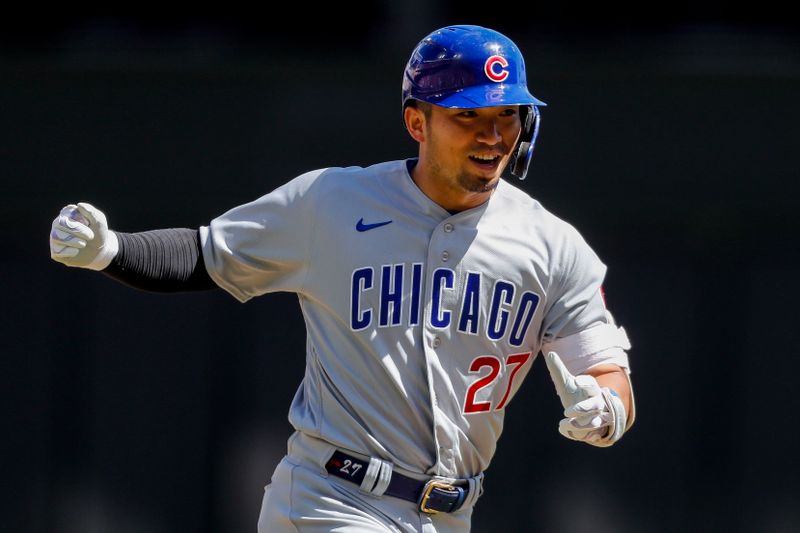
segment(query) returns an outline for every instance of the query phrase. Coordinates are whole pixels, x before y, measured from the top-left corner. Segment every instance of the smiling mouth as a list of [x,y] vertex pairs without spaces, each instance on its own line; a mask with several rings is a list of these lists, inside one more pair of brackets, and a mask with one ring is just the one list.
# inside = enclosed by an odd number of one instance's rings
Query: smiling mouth
[[470,155],[469,157],[471,161],[472,161],[479,165],[489,167],[493,167],[497,165],[501,158],[501,156],[497,155],[478,156],[474,155]]

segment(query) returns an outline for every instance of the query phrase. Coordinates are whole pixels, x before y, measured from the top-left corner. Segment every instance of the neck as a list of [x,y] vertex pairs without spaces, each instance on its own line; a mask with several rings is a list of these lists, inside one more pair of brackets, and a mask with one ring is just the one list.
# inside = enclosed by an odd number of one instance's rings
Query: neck
[[488,201],[496,186],[488,190],[477,192],[469,191],[461,187],[456,183],[441,179],[436,169],[424,165],[421,158],[410,172],[411,178],[417,186],[427,197],[450,213],[455,213],[474,208]]

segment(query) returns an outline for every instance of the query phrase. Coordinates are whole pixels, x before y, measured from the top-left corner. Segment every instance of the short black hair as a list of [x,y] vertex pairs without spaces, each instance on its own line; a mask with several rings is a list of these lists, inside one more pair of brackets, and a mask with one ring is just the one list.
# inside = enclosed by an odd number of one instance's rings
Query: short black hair
[[414,107],[419,109],[423,112],[424,116],[428,119],[430,118],[432,112],[432,108],[433,104],[421,100],[411,99],[406,103],[407,107]]

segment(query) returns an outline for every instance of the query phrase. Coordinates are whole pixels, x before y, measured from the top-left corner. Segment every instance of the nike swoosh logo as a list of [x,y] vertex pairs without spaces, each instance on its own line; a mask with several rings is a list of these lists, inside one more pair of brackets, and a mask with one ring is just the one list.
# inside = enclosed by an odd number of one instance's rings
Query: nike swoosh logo
[[363,232],[383,226],[390,224],[392,220],[381,222],[369,224],[365,224],[363,218],[362,218],[357,222],[356,227],[357,231]]

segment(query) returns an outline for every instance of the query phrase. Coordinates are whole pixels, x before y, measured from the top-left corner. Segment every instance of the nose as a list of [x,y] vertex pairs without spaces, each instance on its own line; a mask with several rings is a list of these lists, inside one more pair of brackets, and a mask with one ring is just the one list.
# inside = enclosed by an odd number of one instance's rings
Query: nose
[[498,129],[497,121],[493,119],[487,119],[481,126],[478,132],[477,139],[480,142],[489,145],[495,145],[502,141],[502,137]]

